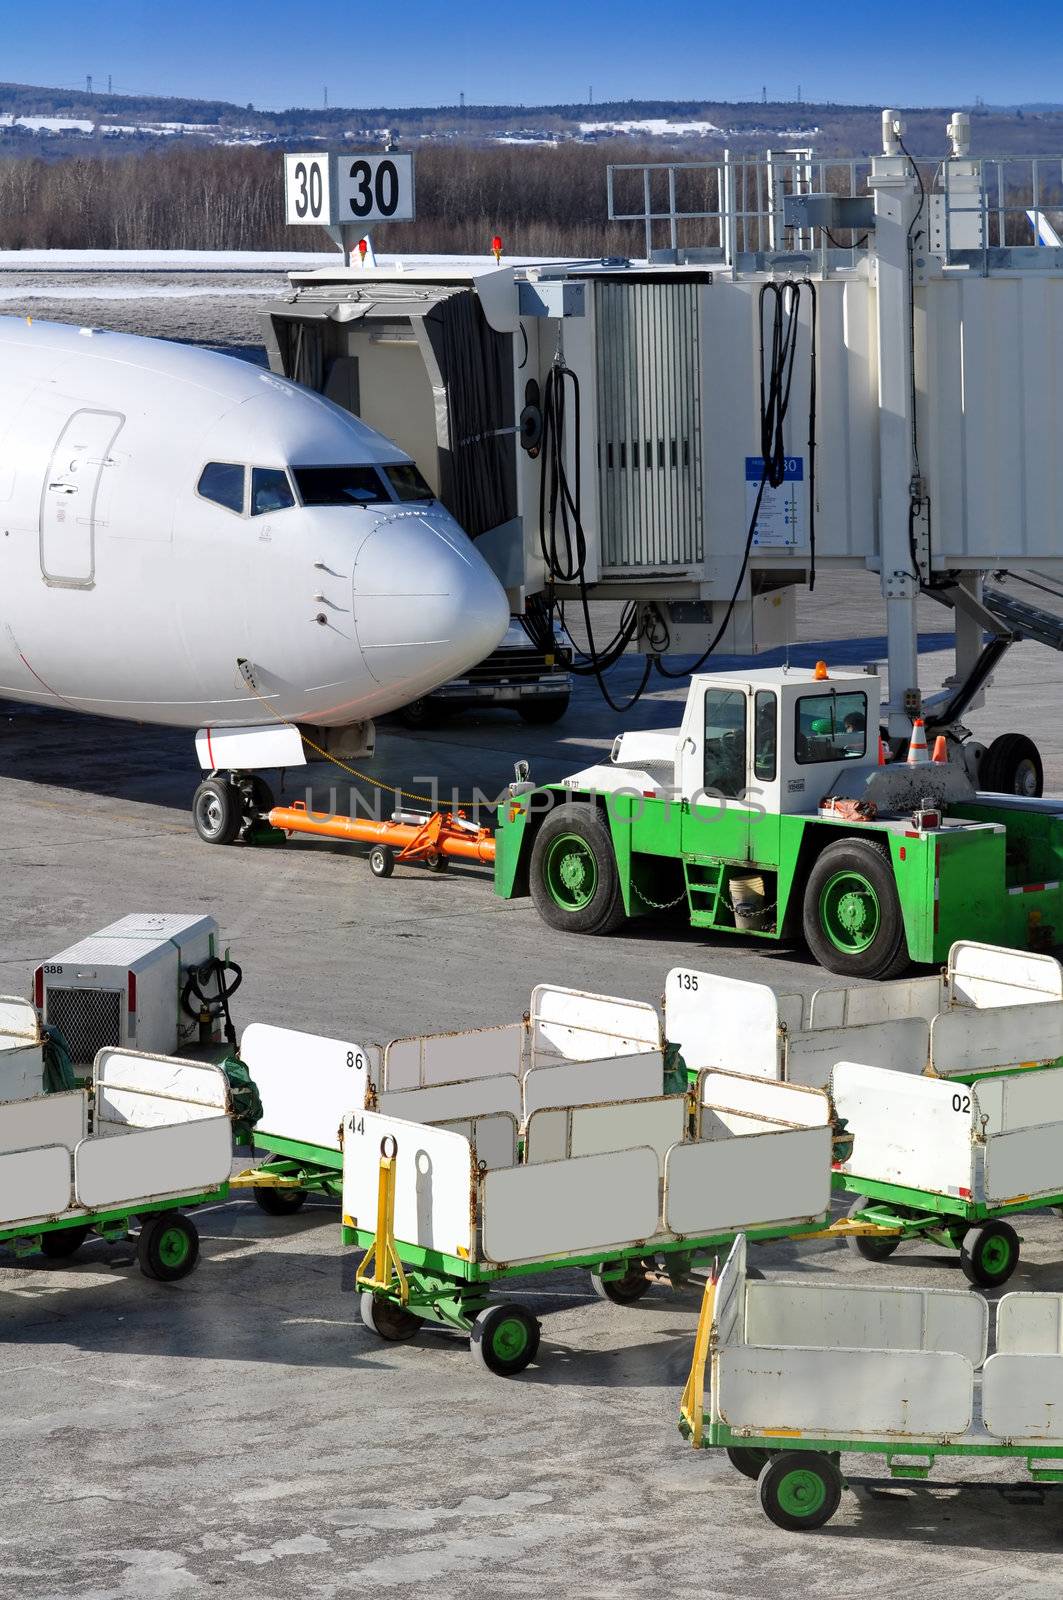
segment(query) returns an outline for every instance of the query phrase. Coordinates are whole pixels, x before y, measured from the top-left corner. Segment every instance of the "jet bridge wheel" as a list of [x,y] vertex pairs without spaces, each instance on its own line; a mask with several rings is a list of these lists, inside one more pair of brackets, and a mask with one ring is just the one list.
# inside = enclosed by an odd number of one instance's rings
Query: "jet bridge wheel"
[[217,845],[228,845],[234,843],[242,824],[242,809],[239,797],[233,785],[225,779],[212,777],[201,782],[195,792],[192,805],[193,821],[197,833],[204,842]]
[[910,962],[899,896],[886,846],[873,837],[847,836],[824,848],[814,862],[806,886],[803,905],[803,930],[810,952],[823,968],[842,975],[884,979],[898,975]]
[[981,760],[978,771],[978,788],[984,791],[1017,795],[1026,798],[1040,797],[1043,792],[1043,768],[1040,755],[1034,742],[1025,735],[1009,732],[992,741]]
[[593,804],[570,802],[557,807],[545,818],[535,840],[530,861],[530,893],[541,918],[552,928],[576,933],[605,934],[613,932],[627,919],[612,840],[607,824]]

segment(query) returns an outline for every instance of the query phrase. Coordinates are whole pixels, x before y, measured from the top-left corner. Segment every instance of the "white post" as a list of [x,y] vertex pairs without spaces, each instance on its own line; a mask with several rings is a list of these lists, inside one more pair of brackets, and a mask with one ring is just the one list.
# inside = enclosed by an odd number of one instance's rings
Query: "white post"
[[912,445],[912,385],[908,229],[917,208],[917,184],[907,157],[899,149],[905,128],[892,112],[883,112],[883,155],[874,158],[869,182],[875,205],[875,261],[877,317],[880,483],[879,528],[880,582],[886,610],[888,665],[888,725],[891,736],[910,735],[912,708],[918,705],[919,691],[916,603],[919,590],[909,546],[909,519],[915,463]]

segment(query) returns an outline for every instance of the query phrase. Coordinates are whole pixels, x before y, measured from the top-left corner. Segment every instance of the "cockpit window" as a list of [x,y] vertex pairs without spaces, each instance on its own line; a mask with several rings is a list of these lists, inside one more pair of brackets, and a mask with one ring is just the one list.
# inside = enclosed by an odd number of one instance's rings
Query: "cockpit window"
[[245,469],[244,465],[210,461],[204,468],[197,485],[198,495],[239,515],[243,515],[245,488]]
[[295,481],[304,504],[308,506],[346,506],[391,503],[382,478],[376,468],[368,465],[349,466],[293,467]]
[[252,468],[250,512],[252,516],[280,511],[294,505],[294,496],[286,473],[280,469]]
[[421,502],[430,501],[435,498],[432,490],[413,462],[386,465],[381,469],[393,490],[397,499],[401,502]]

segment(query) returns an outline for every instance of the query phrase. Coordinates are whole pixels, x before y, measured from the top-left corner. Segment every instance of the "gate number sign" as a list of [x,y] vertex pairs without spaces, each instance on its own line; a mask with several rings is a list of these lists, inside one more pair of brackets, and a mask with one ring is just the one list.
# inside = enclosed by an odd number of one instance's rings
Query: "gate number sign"
[[335,226],[341,224],[360,226],[388,220],[411,220],[414,215],[413,157],[409,154],[349,155],[315,153],[285,155],[286,221],[291,225]]

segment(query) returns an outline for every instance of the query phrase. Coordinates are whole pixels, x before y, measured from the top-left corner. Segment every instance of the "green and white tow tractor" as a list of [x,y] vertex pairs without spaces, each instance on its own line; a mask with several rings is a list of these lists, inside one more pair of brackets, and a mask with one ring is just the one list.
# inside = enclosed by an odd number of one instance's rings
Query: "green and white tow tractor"
[[543,787],[515,783],[499,813],[494,891],[505,899],[530,893],[544,921],[562,931],[607,934],[628,919],[683,907],[692,926],[779,942],[803,936],[816,961],[834,973],[872,978],[895,976],[911,963],[942,963],[956,939],[974,939],[1020,949],[1050,949],[1063,919],[1063,799],[979,791],[974,774],[994,769],[981,747],[948,740],[947,761],[880,760],[878,676],[871,672],[833,672],[818,662],[815,668],[789,667],[693,676],[681,726],[672,730],[624,733],[614,744],[610,760]]

